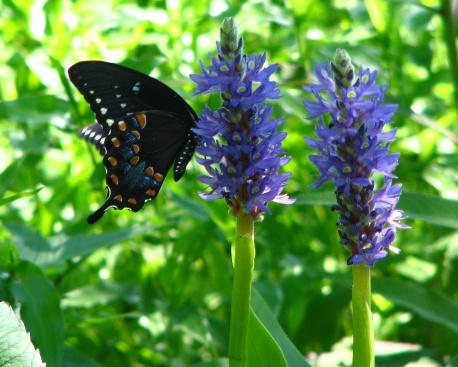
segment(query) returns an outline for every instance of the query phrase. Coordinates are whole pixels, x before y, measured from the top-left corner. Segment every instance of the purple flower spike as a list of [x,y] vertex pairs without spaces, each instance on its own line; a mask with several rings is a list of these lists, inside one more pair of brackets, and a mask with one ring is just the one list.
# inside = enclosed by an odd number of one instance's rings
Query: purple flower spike
[[[317,139],[305,139],[311,148],[318,150],[318,154],[310,155],[310,159],[316,166],[321,174],[313,186],[317,188],[327,181],[332,181],[336,188],[337,204],[332,207],[341,214],[337,225],[342,244],[350,250],[351,254],[347,261],[349,265],[363,263],[370,267],[378,260],[386,257],[388,250],[398,253],[398,249],[392,246],[398,228],[409,228],[399,222],[404,218],[404,213],[400,210],[395,209],[401,193],[401,184],[392,185],[393,171],[398,163],[399,153],[389,153],[389,143],[394,140],[395,130],[383,132],[384,125],[389,123],[398,106],[383,103],[385,87],[374,84],[378,72],[362,68],[356,77],[350,57],[345,50],[337,50],[334,63],[320,65],[315,69],[319,84],[312,84],[304,89],[314,94],[314,100],[304,102],[310,119],[318,118],[316,129]],[[371,178],[374,173],[381,173],[385,183],[379,191],[375,191],[375,181]]]
[[211,65],[207,68],[202,65],[202,74],[189,76],[197,85],[196,94],[209,93],[220,93],[223,101],[222,107],[215,111],[205,107],[194,131],[199,137],[197,151],[201,156],[197,161],[205,167],[208,175],[199,179],[211,188],[210,193],[200,193],[205,200],[224,198],[230,206],[234,215],[243,207],[254,219],[260,212],[266,212],[268,202],[273,201],[284,204],[289,204],[294,202],[281,192],[290,177],[290,173],[279,173],[279,169],[289,161],[284,155],[281,143],[287,134],[276,130],[282,119],[270,120],[272,108],[264,102],[268,99],[276,99],[281,96],[276,82],[270,80],[271,75],[277,70],[277,65],[265,67],[266,54],[251,56],[243,54],[243,40],[237,35],[237,30],[232,19],[225,19],[221,28],[221,42],[217,44],[218,56],[212,58]]

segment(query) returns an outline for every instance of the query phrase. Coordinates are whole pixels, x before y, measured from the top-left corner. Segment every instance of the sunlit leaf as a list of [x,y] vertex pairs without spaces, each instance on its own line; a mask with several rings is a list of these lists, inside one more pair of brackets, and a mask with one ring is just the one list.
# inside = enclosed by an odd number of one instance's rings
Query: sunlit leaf
[[64,118],[65,114],[68,110],[67,102],[53,95],[37,95],[39,96],[22,97],[18,99],[0,103],[0,118],[8,119],[16,121],[23,122],[30,124],[46,124],[51,123],[54,121],[60,121]]
[[21,320],[17,318],[14,312],[8,304],[4,302],[0,302],[0,365],[6,367],[22,367],[26,366],[31,367],[46,367],[42,362],[39,351],[35,349],[30,339],[30,335],[26,330]]
[[366,7],[373,25],[377,31],[381,33],[385,32],[387,25],[387,19],[386,2],[382,0],[365,0]]
[[374,277],[373,282],[374,293],[380,293],[385,297],[389,299],[397,305],[402,306],[414,312],[427,320],[438,323],[448,328],[458,334],[458,304],[442,293],[436,290],[426,288],[412,283],[397,279],[382,278]]
[[21,259],[27,260],[39,266],[44,267],[60,266],[66,261],[72,258],[87,255],[102,247],[108,247],[130,238],[136,235],[157,229],[159,227],[136,227],[128,229],[98,234],[77,235],[72,237],[62,236],[56,236],[48,240],[41,236],[32,229],[24,226],[9,224],[6,226],[14,236],[17,248],[20,254]]
[[64,330],[63,319],[59,304],[59,297],[57,291],[47,277],[33,264],[27,262],[23,262],[16,268],[15,279],[12,289],[16,300],[20,302],[21,310],[21,317],[30,332],[35,345],[37,346],[45,362],[48,367],[60,367],[63,352]]
[[92,359],[86,356],[75,349],[69,347],[65,347],[63,356],[62,367],[101,367],[101,365]]
[[[256,320],[252,320],[258,322],[263,326],[275,343],[274,345],[272,341],[267,340],[267,336],[265,336],[267,342],[272,343],[272,349],[275,345],[280,349],[287,366],[290,367],[310,367],[310,364],[307,363],[305,359],[289,339],[282,329],[272,312],[267,305],[260,294],[254,289],[252,292],[252,308],[253,312],[256,316]],[[272,358],[278,358],[281,360],[279,356],[276,357],[272,356]]]
[[12,202],[25,197],[32,196],[39,192],[42,188],[38,188],[34,190],[25,191],[7,196],[8,197],[1,197],[0,200],[0,206],[5,205]]
[[22,159],[16,159],[2,172],[0,174],[0,198],[4,192],[9,186],[12,182],[13,181],[17,171],[22,162]]
[[282,351],[274,338],[258,318],[254,312],[250,313],[248,338],[247,343],[247,367],[268,367],[272,366],[287,367],[286,361]]

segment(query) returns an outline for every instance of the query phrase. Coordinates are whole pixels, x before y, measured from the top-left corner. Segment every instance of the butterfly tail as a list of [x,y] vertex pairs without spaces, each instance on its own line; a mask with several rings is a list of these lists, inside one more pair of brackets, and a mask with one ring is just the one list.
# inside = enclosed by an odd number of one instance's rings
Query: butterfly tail
[[87,222],[90,224],[94,224],[96,222],[103,216],[105,212],[112,204],[111,204],[107,201],[97,210],[91,215],[87,218]]

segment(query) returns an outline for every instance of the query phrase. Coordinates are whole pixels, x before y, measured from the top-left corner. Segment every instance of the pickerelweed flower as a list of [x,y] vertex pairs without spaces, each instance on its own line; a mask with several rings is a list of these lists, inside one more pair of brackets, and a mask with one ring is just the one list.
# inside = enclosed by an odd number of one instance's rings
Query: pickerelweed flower
[[267,204],[271,201],[287,204],[294,202],[281,192],[290,176],[290,173],[279,173],[279,169],[288,162],[290,158],[284,157],[281,143],[287,133],[276,131],[277,126],[282,122],[282,118],[270,120],[272,108],[265,103],[266,99],[276,99],[281,96],[276,82],[270,80],[271,75],[277,70],[277,64],[265,68],[266,54],[250,56],[244,54],[242,38],[238,37],[236,28],[232,19],[226,19],[221,26],[221,42],[217,42],[218,57],[212,57],[211,65],[207,68],[201,64],[202,75],[191,75],[192,80],[197,84],[196,94],[209,93],[220,93],[223,101],[222,107],[215,111],[205,107],[194,131],[199,137],[197,152],[202,156],[196,159],[206,168],[208,176],[203,176],[199,179],[210,187],[210,193],[201,193],[201,197],[208,200],[224,197],[235,215],[243,207],[255,219],[259,213],[267,211]]
[[[399,250],[391,245],[395,237],[397,228],[409,228],[398,222],[404,218],[403,211],[395,209],[401,193],[401,184],[392,184],[394,168],[398,165],[399,153],[389,153],[389,143],[394,141],[396,130],[382,131],[385,125],[391,123],[390,119],[397,109],[397,105],[383,103],[386,87],[376,85],[377,72],[361,67],[356,78],[350,57],[345,50],[337,50],[334,63],[320,65],[315,69],[319,83],[304,88],[313,94],[315,100],[304,102],[310,119],[320,118],[315,128],[318,139],[306,139],[309,146],[319,151],[318,155],[310,155],[310,159],[318,168],[320,175],[313,187],[317,188],[327,181],[334,182],[337,204],[332,209],[339,212],[338,230],[342,244],[350,249],[351,254],[347,261],[349,265],[363,263],[370,266],[387,255],[387,249],[398,254]],[[374,173],[380,173],[383,178],[383,187],[376,192],[375,188]]]

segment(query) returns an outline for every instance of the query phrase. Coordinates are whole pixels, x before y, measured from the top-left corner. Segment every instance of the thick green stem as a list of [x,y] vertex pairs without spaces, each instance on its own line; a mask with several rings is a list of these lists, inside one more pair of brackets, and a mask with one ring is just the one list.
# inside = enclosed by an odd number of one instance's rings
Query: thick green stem
[[452,8],[449,0],[442,0],[442,4],[441,15],[443,19],[444,25],[445,41],[447,46],[448,54],[449,64],[454,90],[455,105],[455,109],[458,109],[458,53],[457,49],[456,40],[454,17],[452,13]]
[[254,237],[253,220],[250,215],[241,210],[237,216],[237,233],[233,248],[233,256],[234,278],[232,296],[229,347],[229,367],[246,367],[247,359],[247,344],[248,326],[250,311],[251,289],[252,276],[254,265],[255,252]]
[[374,334],[371,310],[371,289],[370,268],[361,264],[361,265],[352,265],[353,277],[352,297],[353,319],[353,367],[375,367],[374,341]]

